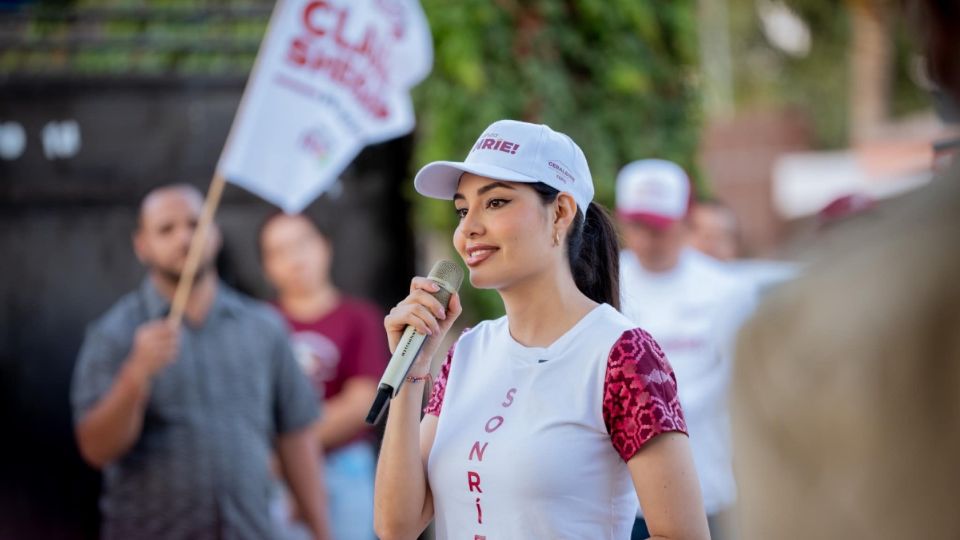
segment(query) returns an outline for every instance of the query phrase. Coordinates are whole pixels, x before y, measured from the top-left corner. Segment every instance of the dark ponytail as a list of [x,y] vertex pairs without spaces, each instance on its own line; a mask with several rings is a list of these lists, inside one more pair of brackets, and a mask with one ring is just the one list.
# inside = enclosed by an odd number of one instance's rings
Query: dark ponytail
[[[619,249],[616,230],[607,210],[596,202],[591,202],[585,215],[579,208],[566,239],[568,259],[576,285],[580,291],[596,302],[609,304],[620,311],[619,262]],[[554,188],[543,183],[530,184],[539,195],[544,204],[549,204],[555,201],[560,192]]]

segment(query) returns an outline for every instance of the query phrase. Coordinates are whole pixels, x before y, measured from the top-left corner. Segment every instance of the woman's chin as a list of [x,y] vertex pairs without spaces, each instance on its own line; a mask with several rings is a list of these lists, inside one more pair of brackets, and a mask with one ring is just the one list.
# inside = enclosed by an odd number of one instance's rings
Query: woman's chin
[[492,289],[496,288],[497,284],[496,280],[491,279],[487,272],[477,269],[470,269],[469,274],[469,278],[471,286],[476,289]]

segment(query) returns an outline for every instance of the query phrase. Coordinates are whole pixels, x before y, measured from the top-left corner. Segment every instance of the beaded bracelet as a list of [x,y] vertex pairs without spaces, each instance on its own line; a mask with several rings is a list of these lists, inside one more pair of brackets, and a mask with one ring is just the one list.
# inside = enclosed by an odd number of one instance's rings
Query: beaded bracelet
[[405,379],[406,382],[410,382],[412,383],[425,381],[429,381],[433,378],[429,372],[424,375],[420,376],[416,376],[408,375]]

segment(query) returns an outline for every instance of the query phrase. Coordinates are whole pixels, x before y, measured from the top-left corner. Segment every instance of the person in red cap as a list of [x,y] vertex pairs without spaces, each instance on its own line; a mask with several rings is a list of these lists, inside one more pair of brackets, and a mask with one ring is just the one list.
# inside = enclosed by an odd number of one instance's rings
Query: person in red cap
[[[753,288],[735,277],[718,261],[688,246],[688,214],[691,197],[691,184],[687,175],[677,164],[664,160],[650,159],[630,163],[617,175],[616,206],[625,248],[620,257],[622,312],[635,323],[648,330],[662,346],[676,372],[680,400],[686,414],[691,445],[713,539],[728,538],[726,524],[736,493],[731,461],[725,400],[729,380],[731,344],[738,326],[753,306]],[[647,527],[641,516],[635,525],[634,538],[647,538]]]

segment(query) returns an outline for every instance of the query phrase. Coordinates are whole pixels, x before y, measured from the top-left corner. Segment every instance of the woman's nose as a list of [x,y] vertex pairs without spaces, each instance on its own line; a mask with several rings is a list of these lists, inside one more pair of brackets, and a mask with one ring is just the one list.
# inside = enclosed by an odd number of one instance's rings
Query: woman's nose
[[463,234],[468,237],[473,238],[479,236],[483,231],[483,225],[480,218],[477,215],[478,213],[474,211],[468,211],[461,221],[460,228]]

